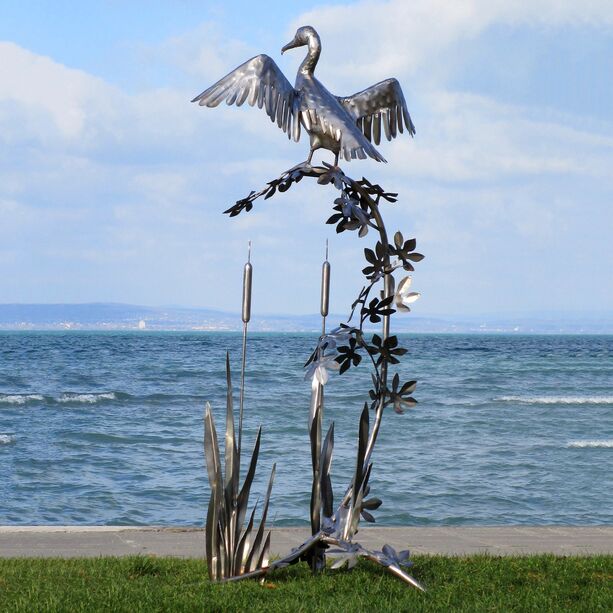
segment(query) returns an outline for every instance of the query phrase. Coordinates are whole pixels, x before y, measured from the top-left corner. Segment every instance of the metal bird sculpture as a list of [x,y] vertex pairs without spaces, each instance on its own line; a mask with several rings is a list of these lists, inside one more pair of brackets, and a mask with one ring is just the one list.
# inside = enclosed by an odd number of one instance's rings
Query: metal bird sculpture
[[313,74],[321,52],[320,37],[312,26],[303,26],[298,29],[292,41],[282,48],[281,52],[307,45],[308,51],[298,70],[294,88],[271,57],[264,54],[256,56],[241,65],[192,100],[202,106],[215,107],[225,100],[227,104],[240,106],[246,101],[252,106],[257,103],[288,136],[298,142],[302,126],[310,136],[310,152],[306,163],[310,164],[314,151],[321,148],[333,151],[336,165],[340,156],[346,160],[370,157],[380,162],[387,162],[372,144],[380,144],[382,124],[387,141],[394,138],[406,128],[411,137],[415,134],[415,128],[409,114],[400,84],[395,78],[390,78],[348,97],[338,97],[329,92]]

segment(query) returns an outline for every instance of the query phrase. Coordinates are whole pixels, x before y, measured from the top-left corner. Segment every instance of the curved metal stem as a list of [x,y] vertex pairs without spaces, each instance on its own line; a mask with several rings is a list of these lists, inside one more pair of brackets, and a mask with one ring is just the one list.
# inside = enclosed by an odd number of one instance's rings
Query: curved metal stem
[[[382,420],[385,403],[388,370],[386,361],[384,360],[381,365],[380,375],[381,387],[381,396],[375,411],[375,417],[372,428],[369,434],[364,461],[364,470],[367,468],[374,448]],[[352,179],[350,179],[353,188],[360,193],[362,197],[367,203],[375,220],[382,244],[386,247],[384,258],[384,269],[388,271],[391,267],[391,263],[389,255],[387,251],[388,239],[386,228],[377,204],[363,188],[356,182]],[[383,297],[388,298],[392,293],[391,273],[384,273],[384,284]],[[382,325],[382,336],[384,341],[389,338],[390,326],[390,315],[384,315]],[[352,494],[353,483],[348,488],[340,506],[348,504]]]
[[[386,396],[388,367],[387,362],[384,360],[381,365],[381,369],[380,378],[381,378],[382,394],[376,409],[375,418],[372,429],[370,433],[365,455],[364,466],[368,466],[381,424]],[[388,241],[387,232],[377,204],[361,187],[353,182],[355,187],[366,201],[370,208],[376,223],[382,243],[385,247],[384,262],[386,271],[391,268],[391,262],[387,249]],[[384,286],[383,297],[388,298],[392,293],[392,283],[391,274],[388,272],[384,274],[383,282]],[[389,338],[390,328],[390,315],[384,315],[382,325],[382,336],[384,341]]]

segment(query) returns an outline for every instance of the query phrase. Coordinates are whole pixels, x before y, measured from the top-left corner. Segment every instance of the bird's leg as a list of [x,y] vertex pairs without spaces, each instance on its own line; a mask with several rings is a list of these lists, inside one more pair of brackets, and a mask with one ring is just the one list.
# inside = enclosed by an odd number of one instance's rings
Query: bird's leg
[[334,165],[336,167],[338,167],[339,155],[338,151],[336,154],[335,152],[335,156]]
[[314,152],[314,149],[311,149],[308,157],[306,161],[306,164],[309,165],[311,164],[312,157]]

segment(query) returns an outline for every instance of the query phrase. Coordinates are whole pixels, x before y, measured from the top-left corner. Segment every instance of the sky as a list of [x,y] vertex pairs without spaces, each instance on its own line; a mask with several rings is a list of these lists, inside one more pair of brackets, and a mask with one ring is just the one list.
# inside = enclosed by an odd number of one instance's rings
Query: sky
[[[238,311],[248,239],[253,242],[254,312],[303,314],[318,311],[321,262],[329,238],[332,270],[331,312],[345,313],[361,286],[362,250],[375,242],[372,232],[364,240],[349,232],[338,235],[326,223],[336,190],[304,181],[288,192],[257,203],[252,212],[230,219],[221,211],[308,156],[308,141],[290,142],[256,106],[200,108],[189,100],[244,61],[261,52],[271,56],[292,82],[304,50],[279,54],[301,24],[317,28],[324,48],[315,75],[336,95],[349,95],[392,75],[399,79],[417,130],[416,138],[403,136],[378,148],[389,162],[355,161],[341,165],[348,175],[367,178],[400,195],[398,203],[383,208],[387,228],[417,239],[418,250],[426,256],[413,273],[413,288],[422,294],[413,310],[418,316],[544,313],[599,313],[613,310],[613,212],[613,3],[609,0],[425,0],[308,3],[106,0],[81,2],[23,0],[2,2],[0,13],[0,303],[118,302],[148,305],[184,305]],[[315,158],[333,161],[325,152]]]

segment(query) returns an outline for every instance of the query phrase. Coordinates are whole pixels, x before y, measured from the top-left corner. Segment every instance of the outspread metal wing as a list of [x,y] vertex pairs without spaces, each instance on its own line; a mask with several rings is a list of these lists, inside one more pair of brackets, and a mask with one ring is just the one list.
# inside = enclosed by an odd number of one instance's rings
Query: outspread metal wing
[[215,107],[225,100],[228,105],[235,104],[240,107],[246,100],[252,107],[257,102],[259,108],[265,108],[267,114],[290,138],[292,131],[292,123],[294,103],[297,93],[271,57],[261,54],[245,62],[192,100],[202,106]]
[[399,83],[396,78],[390,78],[348,97],[339,97],[339,101],[355,119],[358,127],[369,141],[373,141],[378,145],[381,139],[381,123],[388,141],[394,138],[406,128],[412,137],[415,133],[415,128],[408,111],[403,93]]

